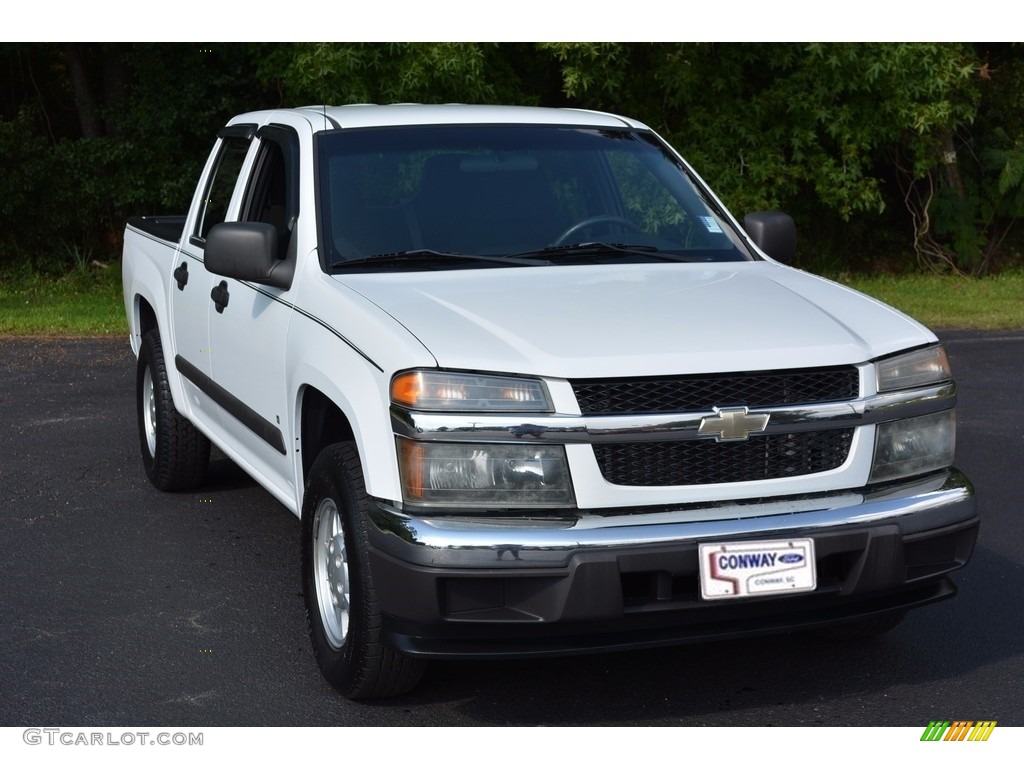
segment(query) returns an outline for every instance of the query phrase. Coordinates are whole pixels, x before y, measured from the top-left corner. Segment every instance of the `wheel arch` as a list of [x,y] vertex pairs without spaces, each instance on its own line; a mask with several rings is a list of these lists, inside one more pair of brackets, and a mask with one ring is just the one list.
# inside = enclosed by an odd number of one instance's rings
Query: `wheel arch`
[[297,508],[301,511],[305,487],[311,469],[321,451],[331,444],[350,441],[355,445],[368,493],[375,498],[395,500],[401,498],[394,433],[391,421],[387,378],[355,355],[350,356],[325,354],[326,345],[318,345],[316,337],[304,336],[288,349],[295,363],[288,366],[292,393],[292,423],[293,469]]
[[312,385],[306,385],[301,388],[299,395],[299,454],[302,485],[308,476],[314,462],[324,448],[335,443],[349,441],[355,442],[355,435],[351,422],[343,411],[324,393]]
[[156,312],[148,300],[140,294],[136,294],[134,305],[134,320],[133,324],[137,334],[140,338],[146,335],[149,331],[159,327]]

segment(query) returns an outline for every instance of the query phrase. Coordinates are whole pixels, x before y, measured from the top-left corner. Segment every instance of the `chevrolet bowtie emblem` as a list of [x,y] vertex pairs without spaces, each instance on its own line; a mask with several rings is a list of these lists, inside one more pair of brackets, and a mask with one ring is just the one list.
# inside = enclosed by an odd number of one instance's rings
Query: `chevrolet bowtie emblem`
[[751,433],[765,431],[770,418],[770,414],[758,414],[750,415],[746,407],[741,408],[715,408],[716,415],[702,418],[698,431],[700,435],[714,435],[720,441],[746,440]]

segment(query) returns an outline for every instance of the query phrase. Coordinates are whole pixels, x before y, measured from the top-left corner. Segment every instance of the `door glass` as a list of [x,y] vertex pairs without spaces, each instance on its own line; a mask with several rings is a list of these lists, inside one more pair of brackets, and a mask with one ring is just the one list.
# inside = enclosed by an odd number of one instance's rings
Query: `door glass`
[[228,205],[251,141],[240,137],[224,137],[222,141],[220,150],[212,176],[208,183],[197,220],[194,235],[204,241],[213,226],[225,220]]

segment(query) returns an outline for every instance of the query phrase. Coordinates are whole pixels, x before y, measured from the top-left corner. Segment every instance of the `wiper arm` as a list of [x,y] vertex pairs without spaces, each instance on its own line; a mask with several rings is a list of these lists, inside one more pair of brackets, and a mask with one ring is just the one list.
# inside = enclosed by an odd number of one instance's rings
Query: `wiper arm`
[[515,264],[523,266],[536,266],[544,262],[512,256],[505,257],[458,253],[424,248],[374,254],[361,257],[333,262],[331,266],[332,270],[352,266],[362,266],[370,263],[381,264],[398,264],[416,261],[428,261],[467,260],[479,262],[491,262],[505,264]]
[[639,244],[611,243],[598,242],[587,242],[567,245],[549,246],[539,250],[519,253],[513,256],[523,259],[534,257],[556,256],[560,254],[577,255],[596,255],[612,253],[636,254],[672,262],[684,262],[689,260],[684,257],[663,252],[655,246]]

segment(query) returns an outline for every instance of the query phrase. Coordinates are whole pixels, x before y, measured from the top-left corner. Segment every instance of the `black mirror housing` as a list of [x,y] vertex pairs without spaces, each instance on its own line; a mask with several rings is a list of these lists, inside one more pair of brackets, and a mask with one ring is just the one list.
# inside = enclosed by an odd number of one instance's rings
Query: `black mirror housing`
[[290,287],[294,270],[294,262],[278,258],[278,233],[273,225],[259,222],[223,222],[212,227],[207,236],[205,248],[205,265],[208,271],[220,275],[285,289]]
[[795,259],[797,238],[795,222],[788,214],[778,211],[752,213],[745,216],[743,226],[748,235],[759,248],[773,259],[783,263],[790,263]]

